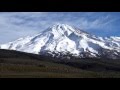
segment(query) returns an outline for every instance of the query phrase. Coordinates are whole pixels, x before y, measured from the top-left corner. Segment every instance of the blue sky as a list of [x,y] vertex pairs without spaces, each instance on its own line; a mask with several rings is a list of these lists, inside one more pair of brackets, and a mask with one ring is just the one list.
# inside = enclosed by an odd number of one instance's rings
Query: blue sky
[[24,37],[28,35],[33,35],[38,33],[44,30],[50,26],[57,23],[63,23],[78,27],[79,28],[92,34],[104,37],[107,36],[120,36],[120,12],[1,12],[0,15],[0,44],[15,40],[21,37]]

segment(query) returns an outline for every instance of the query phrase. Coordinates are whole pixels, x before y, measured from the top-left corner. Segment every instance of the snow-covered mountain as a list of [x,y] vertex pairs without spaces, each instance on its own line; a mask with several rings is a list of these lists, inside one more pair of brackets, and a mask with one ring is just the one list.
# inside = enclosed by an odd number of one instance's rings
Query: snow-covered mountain
[[73,56],[81,57],[83,58],[88,57],[92,57],[103,58],[101,57],[108,58],[114,58],[112,59],[120,58],[120,37],[113,37],[107,38],[98,37],[94,35],[92,35],[75,27],[70,26],[65,24],[57,24],[50,27],[42,32],[36,35],[32,36],[28,36],[24,38],[21,38],[15,41],[0,45],[0,48],[3,49],[7,49],[14,50],[31,53],[38,54],[50,54],[54,56],[58,56],[71,54]]

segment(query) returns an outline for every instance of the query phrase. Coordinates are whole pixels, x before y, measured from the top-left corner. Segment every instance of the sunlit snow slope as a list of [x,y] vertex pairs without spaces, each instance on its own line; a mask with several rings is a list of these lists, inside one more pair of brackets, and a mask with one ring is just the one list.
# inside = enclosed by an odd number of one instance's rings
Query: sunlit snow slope
[[14,50],[31,53],[37,54],[50,53],[54,56],[53,53],[56,54],[61,53],[64,55],[68,54],[68,53],[74,56],[81,57],[99,57],[99,58],[103,57],[117,59],[115,58],[120,58],[120,37],[114,37],[106,38],[98,37],[94,35],[89,34],[75,27],[70,26],[65,24],[57,24],[50,27],[46,30],[36,35],[32,36],[28,36],[24,38],[21,38],[15,41],[0,45],[0,48],[3,49],[7,49]]

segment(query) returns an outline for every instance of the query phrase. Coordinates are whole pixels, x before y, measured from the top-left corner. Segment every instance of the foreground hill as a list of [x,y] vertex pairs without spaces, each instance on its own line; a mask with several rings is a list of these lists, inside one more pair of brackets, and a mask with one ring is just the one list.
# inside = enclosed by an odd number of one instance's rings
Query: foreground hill
[[96,58],[90,59],[80,59],[74,58],[70,60],[65,59],[63,60],[58,59],[54,58],[47,56],[49,57],[38,55],[32,54],[9,50],[2,50],[1,48],[0,53],[0,78],[4,78],[8,77],[15,78],[17,77],[22,78],[26,77],[25,78],[33,77],[31,78],[67,78],[96,78],[115,77],[120,77],[120,60],[108,60],[94,59]]

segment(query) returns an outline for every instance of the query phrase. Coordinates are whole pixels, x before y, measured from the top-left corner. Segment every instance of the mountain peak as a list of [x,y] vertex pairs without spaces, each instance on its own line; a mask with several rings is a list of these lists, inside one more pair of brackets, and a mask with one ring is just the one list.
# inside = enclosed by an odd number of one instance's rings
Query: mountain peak
[[116,58],[120,58],[120,48],[119,50],[120,44],[120,39],[118,36],[117,38],[113,37],[111,38],[113,39],[105,39],[98,37],[95,36],[85,32],[85,31],[82,30],[73,26],[69,26],[71,25],[57,23],[57,24],[54,25],[45,30],[39,34],[31,37],[25,37],[27,38],[17,40],[6,44],[0,45],[0,48],[3,49],[7,49],[16,50],[24,52],[33,53],[38,54],[49,53],[53,55],[57,54],[60,55],[65,55],[68,53],[73,54],[71,55],[76,55],[80,57],[99,57]]
[[75,35],[87,34],[88,34],[88,33],[76,27],[68,25],[69,24],[58,23],[56,24],[55,24],[48,29],[52,30],[54,32],[58,32],[59,34],[63,34],[68,36],[72,33],[77,34]]
[[55,24],[50,27],[49,28],[48,30],[52,31],[53,34],[58,36],[59,35],[67,35],[67,36],[74,32],[75,32],[75,30],[72,26],[65,24],[64,24],[59,23]]
[[51,28],[55,28],[57,31],[59,29],[64,30],[69,29],[73,29],[73,27],[67,24],[57,23],[58,24],[54,24]]
[[62,27],[66,26],[70,26],[70,25],[62,23],[57,23],[52,26],[54,27],[59,27],[57,26],[61,27],[60,26]]

